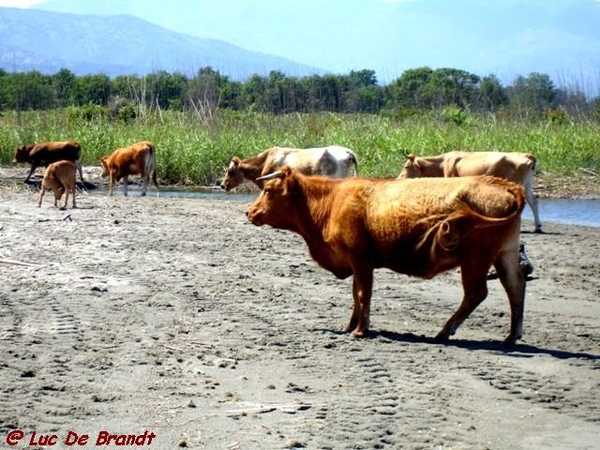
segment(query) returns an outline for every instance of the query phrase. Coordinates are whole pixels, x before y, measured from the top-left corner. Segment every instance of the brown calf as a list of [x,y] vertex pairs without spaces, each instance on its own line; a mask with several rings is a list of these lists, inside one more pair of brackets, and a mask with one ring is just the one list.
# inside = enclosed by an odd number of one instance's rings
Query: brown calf
[[105,177],[109,175],[109,186],[108,195],[112,197],[114,184],[123,178],[124,195],[127,196],[128,180],[129,175],[134,175],[139,174],[143,180],[142,192],[142,196],[146,195],[147,188],[151,177],[153,182],[157,189],[159,188],[156,177],[155,152],[155,148],[154,144],[148,141],[141,141],[133,145],[115,150],[111,155],[101,158],[100,161],[102,168],[101,176]]
[[59,209],[64,210],[67,208],[69,193],[72,192],[72,206],[76,209],[76,178],[77,168],[75,163],[71,161],[63,160],[50,164],[46,167],[40,188],[40,192],[38,202],[38,207],[41,207],[42,201],[46,190],[52,190],[54,195],[54,206],[57,206],[58,201],[61,199],[63,192],[65,195],[64,205]]

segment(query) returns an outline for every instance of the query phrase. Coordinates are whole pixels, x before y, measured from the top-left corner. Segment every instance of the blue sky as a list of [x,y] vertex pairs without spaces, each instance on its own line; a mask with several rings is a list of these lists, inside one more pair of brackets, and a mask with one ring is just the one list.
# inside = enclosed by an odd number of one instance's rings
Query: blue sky
[[27,7],[37,3],[39,3],[44,0],[0,0],[0,6],[9,7]]
[[[600,91],[600,36],[596,24],[598,13],[588,15],[590,8],[570,7],[578,3],[574,0],[466,0],[459,1],[447,0],[359,0],[346,1],[349,6],[340,11],[341,0],[306,0],[304,8],[298,8],[300,0],[230,0],[224,1],[196,0],[197,7],[185,14],[165,9],[162,3],[153,0],[141,9],[139,1],[106,2],[112,7],[103,8],[101,3],[72,1],[53,11],[85,11],[91,14],[101,14],[114,10],[119,14],[137,14],[143,19],[178,32],[202,38],[221,40],[253,51],[286,58],[293,61],[337,73],[363,69],[375,69],[379,81],[385,82],[395,79],[408,69],[422,66],[459,68],[481,75],[496,74],[504,83],[510,83],[516,75],[526,75],[531,72],[547,73],[565,85],[584,78],[591,89]],[[43,4],[46,0],[0,0],[0,6],[27,7]],[[389,4],[389,13],[369,6]],[[368,21],[362,20],[361,14],[379,14]],[[322,14],[314,15],[315,4],[319,5]],[[214,21],[203,20],[212,13]],[[298,20],[289,22],[290,13]],[[592,5],[600,0],[588,0]],[[189,6],[189,0],[180,4]],[[549,6],[540,10],[540,5]]]

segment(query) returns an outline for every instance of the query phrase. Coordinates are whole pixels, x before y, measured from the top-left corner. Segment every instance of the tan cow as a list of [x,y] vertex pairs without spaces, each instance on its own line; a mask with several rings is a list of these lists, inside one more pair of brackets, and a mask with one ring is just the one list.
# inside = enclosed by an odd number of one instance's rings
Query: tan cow
[[65,196],[64,205],[59,209],[64,210],[67,208],[69,193],[72,193],[72,206],[76,209],[76,181],[77,167],[75,163],[71,161],[63,160],[49,164],[46,168],[40,187],[40,192],[38,202],[38,207],[41,207],[42,201],[46,190],[52,190],[55,198],[54,205],[56,207],[58,202],[61,198],[64,192]]
[[57,161],[66,160],[72,161],[76,164],[82,183],[84,182],[81,165],[79,164],[80,146],[76,141],[53,141],[49,142],[40,142],[15,148],[13,163],[31,163],[31,168],[24,182],[28,182],[31,176],[38,167],[48,166],[50,164]]
[[475,152],[453,151],[441,155],[426,157],[418,157],[413,154],[406,155],[407,160],[398,178],[437,177],[452,177],[474,175],[491,175],[501,177],[520,184],[524,186],[526,199],[533,212],[536,233],[542,233],[542,228],[539,216],[537,200],[533,192],[533,180],[536,164],[536,159],[532,154],[513,152],[508,153],[495,151],[489,152]]
[[255,156],[242,160],[236,156],[233,157],[220,184],[221,188],[228,191],[238,186],[246,180],[253,182],[261,189],[263,183],[256,179],[276,170],[284,165],[288,166],[306,175],[321,175],[333,178],[344,178],[349,176],[351,168],[354,167],[355,174],[358,176],[357,158],[354,152],[347,148],[339,146],[330,146],[304,149],[277,147],[270,148]]
[[127,147],[117,149],[109,156],[100,158],[102,169],[101,176],[105,177],[109,175],[109,184],[108,195],[112,197],[114,185],[123,178],[123,185],[124,195],[127,196],[128,180],[129,175],[140,175],[143,183],[141,196],[145,196],[151,177],[153,182],[157,189],[159,188],[156,177],[155,150],[154,144],[148,141],[142,141]]
[[369,322],[374,269],[387,268],[400,273],[427,279],[456,267],[460,267],[464,294],[461,304],[436,337],[437,341],[446,341],[470,314],[487,296],[487,276],[489,268],[494,265],[508,297],[511,311],[510,332],[505,342],[512,344],[522,337],[525,281],[519,267],[520,215],[525,203],[522,186],[504,179],[488,176],[453,178],[433,178],[394,180],[351,178],[336,180],[320,177],[307,177],[284,166],[280,171],[261,178],[265,182],[262,193],[247,211],[247,218],[257,226],[266,225],[300,234],[307,243],[312,258],[322,267],[342,279],[353,275],[353,310],[345,329],[361,337],[369,330]]

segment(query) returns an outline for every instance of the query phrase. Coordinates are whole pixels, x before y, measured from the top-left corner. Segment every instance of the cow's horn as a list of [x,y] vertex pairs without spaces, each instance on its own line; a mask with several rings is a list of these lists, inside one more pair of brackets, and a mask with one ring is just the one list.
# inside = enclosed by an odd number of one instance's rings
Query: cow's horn
[[276,171],[271,173],[260,177],[255,180],[258,181],[265,181],[280,177],[284,174],[280,171]]

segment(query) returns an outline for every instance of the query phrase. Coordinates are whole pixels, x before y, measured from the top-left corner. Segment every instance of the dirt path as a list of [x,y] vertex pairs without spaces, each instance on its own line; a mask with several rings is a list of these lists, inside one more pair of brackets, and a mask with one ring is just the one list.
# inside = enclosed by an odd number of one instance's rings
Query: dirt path
[[304,243],[296,235],[246,224],[246,202],[132,197],[79,196],[79,209],[63,212],[52,207],[48,195],[42,208],[36,208],[36,193],[4,189],[0,191],[0,416],[0,448],[6,448],[10,430],[23,430],[22,449],[34,433],[58,435],[60,449],[69,431],[91,436],[86,447],[94,447],[100,432],[140,435],[147,430],[156,435],[149,448],[258,449],[297,447],[316,449],[567,449],[593,449],[600,437],[600,229],[544,223],[546,235],[522,234],[529,255],[535,265],[534,279],[528,282],[524,340],[510,352],[500,346],[509,326],[508,304],[497,280],[490,282],[490,295],[447,345],[434,344],[431,339],[458,305],[461,291],[456,271],[425,282],[382,270],[376,273],[372,316],[373,337],[359,340],[340,332],[351,308],[350,280],[340,281],[311,262]]

